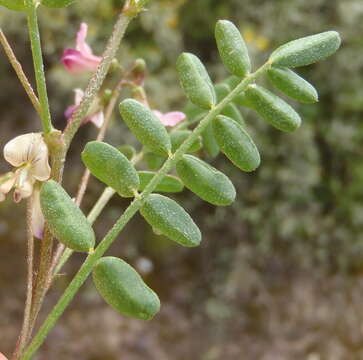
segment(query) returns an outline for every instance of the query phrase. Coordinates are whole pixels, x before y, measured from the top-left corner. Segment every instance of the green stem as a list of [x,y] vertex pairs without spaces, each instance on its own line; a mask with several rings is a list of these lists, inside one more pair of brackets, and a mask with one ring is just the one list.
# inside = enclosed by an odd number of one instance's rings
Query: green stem
[[35,74],[36,81],[39,100],[41,108],[41,118],[43,130],[45,134],[50,133],[53,129],[52,125],[50,112],[45,78],[43,58],[42,54],[40,36],[38,24],[37,13],[37,4],[32,0],[24,0],[27,7],[27,11],[28,27],[31,44]]
[[255,81],[256,78],[266,71],[270,65],[267,63],[254,73],[247,76],[232,92],[210,111],[194,130],[193,132],[178,149],[173,155],[169,157],[162,167],[146,187],[142,193],[136,198],[133,201],[100,243],[92,254],[89,254],[82,266],[69,285],[60,299],[42,325],[22,358],[24,360],[29,360],[32,356],[42,344],[48,334],[82,285],[90,274],[97,260],[101,258],[128,222],[137,212],[142,206],[144,201],[148,197],[163,178],[187,151],[200,134],[206,129],[209,124],[223,109],[228,104],[233,100],[235,96],[246,89],[248,85]]

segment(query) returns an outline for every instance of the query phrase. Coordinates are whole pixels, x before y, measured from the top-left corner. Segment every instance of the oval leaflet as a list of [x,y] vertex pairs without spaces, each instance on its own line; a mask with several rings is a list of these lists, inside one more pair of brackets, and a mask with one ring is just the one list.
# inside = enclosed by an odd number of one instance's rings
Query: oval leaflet
[[94,247],[95,241],[95,234],[90,224],[80,209],[61,186],[56,181],[50,180],[41,185],[40,200],[42,212],[52,234],[55,237],[67,247],[75,251],[84,252],[88,252]]
[[191,102],[203,109],[210,109],[216,104],[216,96],[213,84],[204,66],[201,62],[198,57],[190,53],[182,53],[177,60],[176,67],[181,85],[186,95]]
[[203,144],[203,146],[205,150],[210,157],[214,158],[219,155],[220,149],[216,140],[213,131],[212,126],[213,125],[209,124],[202,134]]
[[304,79],[288,68],[272,67],[267,72],[269,79],[274,86],[282,92],[288,96],[294,99],[303,103],[314,103],[318,101],[318,94],[315,88],[309,83]]
[[150,225],[159,232],[167,237],[183,246],[190,247],[198,246],[201,241],[201,234],[199,229],[190,216],[182,207],[173,200],[167,197],[157,194],[151,194],[146,200],[140,211],[141,214]]
[[279,97],[268,90],[260,86],[254,84],[249,86],[245,92],[246,97],[248,101],[252,105],[254,110],[266,121],[276,128],[282,131],[291,132],[297,129],[301,124],[301,119],[298,113],[288,104]]
[[87,144],[82,154],[82,160],[86,166],[95,177],[118,192],[122,197],[133,197],[140,184],[139,178],[136,170],[131,162],[119,150],[104,142],[92,141]]
[[118,106],[122,117],[126,124],[139,141],[152,152],[161,155],[168,155],[171,150],[171,144],[169,136],[164,126],[153,112],[141,103],[133,99],[126,99]]
[[235,188],[229,178],[221,172],[211,166],[198,158],[191,155],[184,155],[181,160],[177,163],[176,168],[178,174],[185,186],[205,201],[218,206],[226,206],[231,204],[235,200],[236,194]]
[[255,170],[260,164],[260,156],[256,146],[251,138],[241,125],[229,118],[224,116],[218,116],[213,123],[213,128],[216,139],[222,151],[232,163],[242,170],[249,172]]
[[127,263],[119,258],[111,257],[102,257],[95,265],[93,271],[93,281],[98,291],[105,301],[117,311],[129,317],[145,320],[149,320],[153,318],[156,313],[160,311],[160,300],[154,291],[146,285],[140,275]]
[[[170,175],[167,175],[163,177],[163,178],[153,191],[158,192],[162,192],[175,193],[180,192],[183,190],[184,186],[180,179],[174,176]],[[140,179],[140,183],[139,190],[142,192],[156,174],[155,172],[147,171],[139,171],[138,174]]]
[[219,20],[216,25],[215,32],[215,36],[220,56],[228,71],[234,75],[243,78],[251,71],[251,64],[246,45],[238,29],[232,22],[225,20]]
[[340,46],[341,40],[338,32],[334,31],[325,32],[309,36],[286,43],[275,50],[271,55],[269,60],[271,64],[286,67],[291,67],[291,68],[303,66],[311,64],[326,58],[336,52]]

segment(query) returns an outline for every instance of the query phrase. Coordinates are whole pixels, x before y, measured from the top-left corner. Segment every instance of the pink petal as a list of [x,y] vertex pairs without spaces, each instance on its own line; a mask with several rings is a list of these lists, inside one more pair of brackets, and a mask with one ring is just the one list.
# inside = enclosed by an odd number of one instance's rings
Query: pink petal
[[78,106],[74,105],[72,105],[68,107],[67,108],[64,113],[65,116],[68,122],[70,120],[73,114],[76,110]]
[[86,40],[88,30],[88,26],[85,22],[80,25],[80,29],[77,34],[76,43],[76,49],[85,55],[92,55],[92,51],[90,47],[86,42],[85,40]]
[[162,114],[161,112],[157,110],[153,110],[153,113],[161,120],[163,116],[163,112]]
[[170,112],[165,114],[164,113],[162,120],[161,120],[165,126],[169,126],[172,127],[176,125],[182,121],[186,118],[186,115],[184,113],[180,112]]
[[90,122],[94,124],[97,128],[101,128],[104,122],[104,115],[103,111],[102,111],[95,113],[96,114],[90,116],[85,119],[84,123]]
[[77,74],[81,73],[85,71],[95,71],[103,58],[92,55],[85,55],[77,50],[68,48],[64,50],[63,57],[62,55],[61,61],[66,68],[68,72],[73,74]]
[[0,360],[8,360],[1,352],[0,354]]
[[164,126],[168,126],[172,127],[176,125],[180,122],[184,120],[186,117],[186,115],[184,113],[180,112],[171,112],[164,114],[157,110],[153,110],[153,112],[160,120],[163,124]]

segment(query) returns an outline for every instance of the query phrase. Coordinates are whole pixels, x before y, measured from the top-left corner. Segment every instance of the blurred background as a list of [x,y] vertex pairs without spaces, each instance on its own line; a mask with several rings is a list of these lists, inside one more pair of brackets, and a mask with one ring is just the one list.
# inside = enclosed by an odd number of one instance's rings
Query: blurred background
[[[188,191],[174,197],[189,211],[203,232],[203,244],[197,249],[185,249],[153,233],[139,215],[132,220],[108,253],[125,259],[140,271],[148,284],[159,294],[162,302],[162,312],[149,323],[123,317],[106,305],[96,292],[90,280],[86,283],[42,348],[37,359],[132,360],[218,360],[291,360],[356,360],[363,359],[363,160],[362,156],[363,144],[363,2],[359,0],[151,0],[147,11],[130,26],[118,56],[119,61],[127,67],[137,57],[145,58],[148,66],[147,91],[152,107],[163,111],[180,110],[186,104],[175,73],[175,59],[184,50],[197,54],[204,61],[216,83],[228,76],[219,60],[213,35],[216,19],[230,19],[240,28],[247,42],[255,69],[267,59],[270,52],[284,42],[311,34],[333,29],[341,33],[343,44],[339,52],[327,60],[300,70],[300,74],[317,86],[321,102],[313,105],[293,104],[303,116],[303,126],[293,134],[280,133],[249,112],[244,113],[249,130],[260,150],[263,165],[255,172],[246,174],[234,167],[222,156],[208,160],[228,175],[237,187],[238,199],[231,207],[217,208],[205,203]],[[56,128],[65,127],[64,109],[73,102],[73,88],[85,88],[88,77],[71,76],[59,63],[63,48],[74,45],[75,34],[81,22],[89,23],[89,41],[97,55],[101,53],[121,5],[119,0],[87,0],[61,11],[42,9],[41,24],[51,106]],[[25,292],[25,253],[24,204],[16,205],[9,199],[0,206],[0,351],[10,353],[20,328]],[[0,146],[18,134],[39,130],[39,121],[4,54],[0,50]],[[1,8],[0,22],[27,74],[32,79],[32,66],[24,16]],[[79,155],[85,143],[96,136],[96,129],[88,124],[78,134],[70,152],[65,174],[65,186],[69,192],[75,193],[83,170]],[[45,309],[50,309],[82,262],[83,255],[75,255],[47,298]],[[119,216],[127,201],[115,197],[95,225],[100,238]],[[106,140],[114,145],[136,143],[116,113]],[[87,212],[102,191],[102,184],[92,179],[83,207]],[[3,159],[0,164],[1,173],[9,170]]]

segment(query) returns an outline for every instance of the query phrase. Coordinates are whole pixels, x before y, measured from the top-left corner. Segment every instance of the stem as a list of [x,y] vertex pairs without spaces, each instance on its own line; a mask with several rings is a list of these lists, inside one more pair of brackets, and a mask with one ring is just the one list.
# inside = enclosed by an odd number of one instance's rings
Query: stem
[[0,42],[3,47],[5,52],[19,79],[28,96],[39,116],[41,116],[41,107],[38,99],[27,77],[24,72],[20,63],[17,59],[6,37],[1,28],[0,29]]
[[18,359],[25,346],[27,341],[30,324],[30,317],[32,301],[33,283],[33,274],[34,252],[34,239],[32,229],[32,222],[34,203],[34,196],[33,194],[29,200],[28,198],[27,205],[26,217],[27,233],[27,290],[25,306],[23,322],[22,328],[18,342],[15,351],[13,355],[13,359]]
[[37,4],[32,0],[25,0],[27,10],[28,28],[31,44],[36,81],[40,105],[41,107],[41,118],[43,130],[45,134],[50,133],[53,128],[52,125],[50,112],[45,78],[43,58],[42,54],[40,38],[37,15]]
[[129,221],[142,206],[145,200],[169,171],[187,151],[191,145],[210,123],[223,109],[228,104],[233,100],[235,96],[244,91],[250,83],[254,82],[256,78],[265,72],[270,65],[267,63],[254,73],[247,76],[235,89],[210,111],[173,155],[169,157],[162,167],[139,196],[135,198],[119,219],[96,248],[93,254],[89,255],[69,285],[60,299],[46,319],[21,359],[26,360],[31,359],[32,356],[42,344],[50,330],[53,328],[57,321],[91,272],[98,259],[100,259]]

